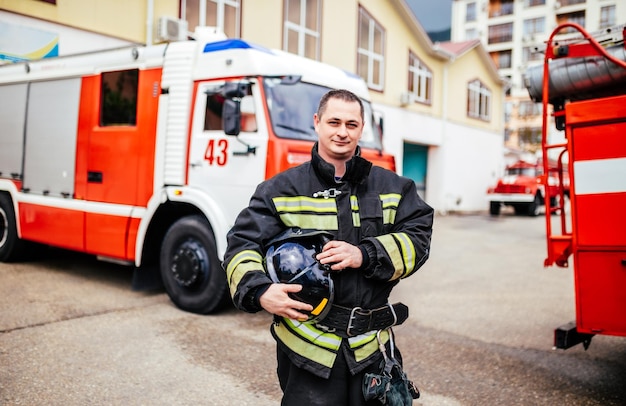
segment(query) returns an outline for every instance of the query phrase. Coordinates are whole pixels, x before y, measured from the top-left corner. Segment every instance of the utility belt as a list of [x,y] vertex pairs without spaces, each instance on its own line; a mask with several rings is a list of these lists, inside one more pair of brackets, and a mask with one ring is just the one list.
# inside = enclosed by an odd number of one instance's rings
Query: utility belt
[[356,336],[374,330],[383,330],[393,326],[402,324],[408,317],[408,307],[402,303],[396,303],[387,305],[374,309],[364,309],[360,307],[349,308],[332,304],[329,312],[321,321],[316,324],[318,328],[328,332],[331,332],[345,338]]

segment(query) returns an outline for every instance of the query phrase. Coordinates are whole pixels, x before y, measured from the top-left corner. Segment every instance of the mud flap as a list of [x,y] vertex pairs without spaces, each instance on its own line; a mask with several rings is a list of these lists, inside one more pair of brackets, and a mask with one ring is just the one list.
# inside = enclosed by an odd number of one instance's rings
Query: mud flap
[[581,333],[576,330],[576,322],[570,322],[555,329],[554,334],[554,347],[557,349],[568,349],[575,345],[582,343],[585,350],[587,350],[591,342],[591,338],[595,335],[586,333]]

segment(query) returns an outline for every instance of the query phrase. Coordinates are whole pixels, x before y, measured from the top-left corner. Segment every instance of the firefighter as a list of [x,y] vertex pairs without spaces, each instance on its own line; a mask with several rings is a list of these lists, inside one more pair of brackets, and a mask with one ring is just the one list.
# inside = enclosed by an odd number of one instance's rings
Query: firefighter
[[[246,208],[240,213],[227,237],[228,244],[223,262],[235,307],[246,312],[266,311],[274,315],[271,332],[277,343],[278,378],[283,394],[282,405],[355,405],[378,404],[365,401],[362,387],[365,374],[379,372],[382,359],[377,336],[389,347],[389,328],[403,322],[408,316],[408,309],[401,303],[389,304],[389,295],[395,285],[418,270],[428,258],[432,231],[433,209],[418,196],[414,182],[382,168],[376,167],[360,156],[359,142],[364,124],[364,108],[359,98],[347,90],[331,90],[323,96],[313,120],[318,139],[312,149],[311,160],[281,173],[259,185]],[[275,283],[264,266],[264,258],[274,238],[290,230],[321,230],[331,236],[316,255],[316,260],[329,271],[334,291],[323,318],[309,317],[316,309],[309,303],[295,299],[303,287],[297,283]],[[399,352],[395,347],[395,357],[401,360]]]

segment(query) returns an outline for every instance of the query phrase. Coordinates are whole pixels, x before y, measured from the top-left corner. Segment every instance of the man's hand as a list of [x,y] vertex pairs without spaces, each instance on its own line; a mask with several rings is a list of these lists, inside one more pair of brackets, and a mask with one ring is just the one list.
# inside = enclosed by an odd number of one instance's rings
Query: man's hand
[[259,301],[261,305],[267,312],[283,317],[304,321],[308,319],[307,315],[299,312],[298,310],[307,311],[312,311],[313,307],[309,304],[292,299],[288,294],[292,292],[294,293],[298,292],[302,289],[302,285],[275,283],[270,285],[268,289],[260,296]]
[[324,245],[322,252],[315,257],[323,264],[331,264],[331,270],[340,271],[349,268],[360,268],[363,263],[363,256],[361,250],[356,246],[344,241],[333,240]]

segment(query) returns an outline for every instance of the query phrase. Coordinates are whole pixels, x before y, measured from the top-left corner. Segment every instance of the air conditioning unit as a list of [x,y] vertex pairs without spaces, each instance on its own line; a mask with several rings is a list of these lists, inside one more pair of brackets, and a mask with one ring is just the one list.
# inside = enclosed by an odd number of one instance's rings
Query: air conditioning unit
[[161,16],[158,21],[158,29],[157,36],[159,40],[164,41],[179,41],[187,39],[187,21],[181,20],[166,16]]
[[402,92],[400,96],[400,103],[402,106],[406,106],[414,102],[415,100],[415,96],[410,92]]

